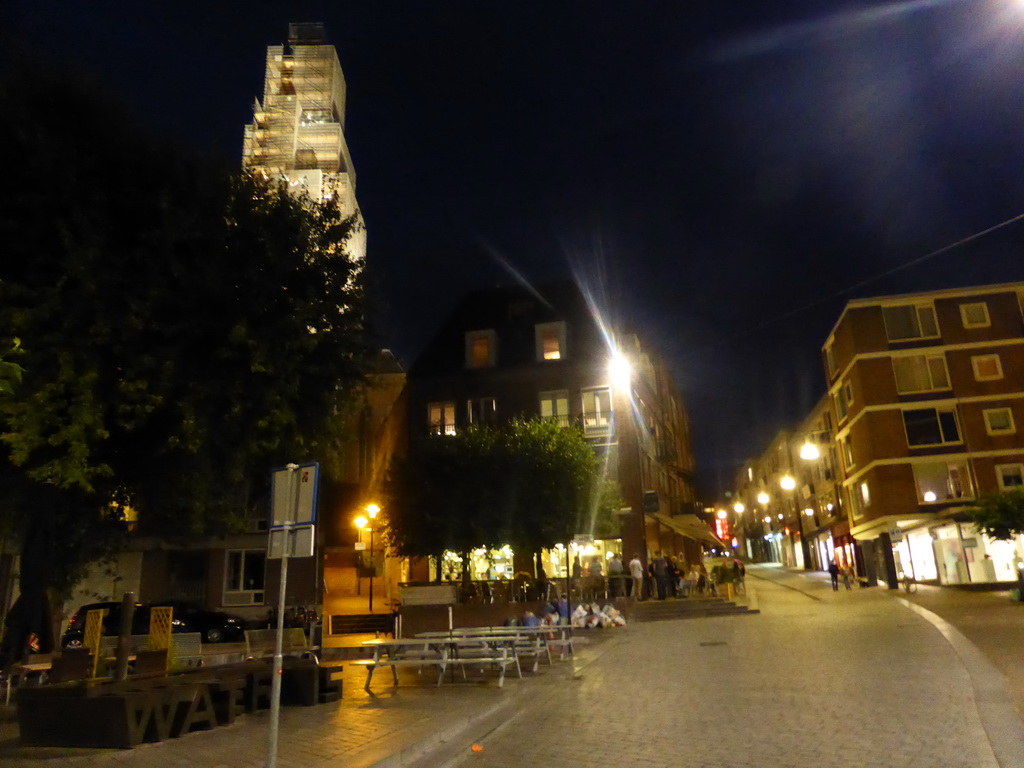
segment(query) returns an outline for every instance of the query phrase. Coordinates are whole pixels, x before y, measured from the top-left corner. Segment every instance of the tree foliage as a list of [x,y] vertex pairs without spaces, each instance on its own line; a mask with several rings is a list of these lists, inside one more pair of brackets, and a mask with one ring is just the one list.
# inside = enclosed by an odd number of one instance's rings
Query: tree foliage
[[1024,533],[1024,489],[1016,488],[999,493],[986,495],[979,499],[977,505],[969,509],[968,513],[972,521],[983,533],[995,539],[1010,540]]
[[452,436],[433,436],[415,447],[407,458],[394,461],[388,482],[385,520],[389,542],[403,556],[437,555],[446,549],[464,554],[480,547],[491,549],[508,544],[518,551],[533,553],[570,540],[590,514],[591,507],[601,486],[598,459],[580,431],[543,420],[516,420],[503,427],[473,427]]
[[48,551],[23,552],[22,589],[37,581],[63,592],[73,584],[83,565],[112,544],[124,510],[130,505],[144,528],[164,534],[223,530],[264,495],[270,467],[290,460],[325,459],[332,446],[332,419],[358,379],[356,361],[362,352],[360,271],[342,249],[352,226],[335,204],[294,199],[282,186],[249,176],[233,176],[205,159],[189,156],[137,127],[120,106],[94,86],[36,66],[18,71],[0,83],[0,139],[7,148],[11,182],[0,189],[0,329],[21,341],[27,363],[19,386],[0,400],[0,477],[6,498],[1,513],[19,522],[22,543],[40,541],[40,530],[51,536]]

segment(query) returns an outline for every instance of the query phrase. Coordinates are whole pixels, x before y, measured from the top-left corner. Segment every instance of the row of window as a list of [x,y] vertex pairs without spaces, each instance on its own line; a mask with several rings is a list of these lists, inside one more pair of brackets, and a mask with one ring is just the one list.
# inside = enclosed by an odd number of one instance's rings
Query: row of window
[[[952,389],[944,354],[938,353],[895,357],[891,358],[898,394],[914,394]],[[980,382],[1003,379],[1003,369],[999,354],[991,353],[970,357],[975,380]],[[840,422],[846,418],[854,399],[852,382],[846,380],[834,397],[837,415]]]
[[[927,462],[913,465],[913,470],[918,503],[922,504],[943,503],[975,498],[975,493],[967,464],[961,461],[953,462]],[[1002,491],[1024,487],[1024,464],[1014,463],[995,465],[995,472],[998,486]],[[867,480],[850,489],[850,496],[856,518],[862,516],[866,507],[871,505],[871,494]]]
[[[465,332],[465,367],[472,369],[493,367],[497,364],[498,350],[498,338],[493,328]],[[564,359],[566,355],[566,326],[564,321],[535,324],[535,337],[536,359],[540,361],[550,361]]]
[[[881,307],[887,338],[891,342],[900,342],[936,338],[940,336],[939,328],[933,304],[924,303]],[[959,307],[962,325],[966,329],[974,329],[990,327],[991,321],[987,303],[983,301],[961,303]],[[827,362],[831,376],[837,375],[839,371],[831,340],[825,348]]]
[[[595,387],[582,390],[580,394],[584,431],[587,436],[596,436],[600,433],[607,434],[612,422],[612,393],[609,387]],[[538,413],[542,418],[558,420],[563,426],[569,426],[569,390],[554,390],[538,392]],[[456,406],[455,400],[427,403],[428,427],[433,434],[455,435],[457,427]],[[492,396],[465,400],[464,425],[494,424],[497,419],[497,402]]]
[[[962,442],[957,415],[954,407],[947,408],[926,408],[903,410],[902,415],[908,448],[936,447],[954,445]],[[982,411],[987,434],[994,436],[1015,434],[1016,430],[1012,409],[1008,407],[989,408]],[[840,442],[845,468],[848,473],[855,465],[850,439],[847,435]]]

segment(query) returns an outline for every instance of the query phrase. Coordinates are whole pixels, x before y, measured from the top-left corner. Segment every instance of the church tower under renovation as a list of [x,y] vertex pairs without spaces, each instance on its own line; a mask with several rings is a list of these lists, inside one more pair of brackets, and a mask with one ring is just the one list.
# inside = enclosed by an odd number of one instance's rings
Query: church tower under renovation
[[253,122],[245,127],[242,158],[243,167],[287,182],[291,191],[319,200],[337,199],[344,215],[356,217],[356,230],[350,238],[347,249],[352,256],[361,259],[365,256],[366,240],[365,228],[356,199],[356,178],[344,133],[346,84],[335,46],[327,44],[323,25],[318,23],[290,23],[287,45],[268,46],[263,99],[255,101]]

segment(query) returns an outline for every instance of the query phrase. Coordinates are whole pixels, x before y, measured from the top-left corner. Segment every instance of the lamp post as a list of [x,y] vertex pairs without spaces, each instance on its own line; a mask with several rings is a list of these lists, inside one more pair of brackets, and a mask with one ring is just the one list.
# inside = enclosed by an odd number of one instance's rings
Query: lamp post
[[[792,501],[794,510],[797,518],[797,523],[800,535],[801,548],[804,570],[811,570],[810,555],[810,551],[804,530],[803,517],[794,494]],[[794,491],[797,484],[795,479],[791,475],[787,474],[780,479],[780,485],[784,491]]]
[[373,521],[381,509],[378,505],[371,503],[364,508],[370,519],[361,515],[354,519],[354,524],[360,531],[368,530],[370,539],[369,552],[370,571],[369,596],[369,612],[373,613],[373,585],[375,568],[374,559],[374,547],[373,540],[374,530]]

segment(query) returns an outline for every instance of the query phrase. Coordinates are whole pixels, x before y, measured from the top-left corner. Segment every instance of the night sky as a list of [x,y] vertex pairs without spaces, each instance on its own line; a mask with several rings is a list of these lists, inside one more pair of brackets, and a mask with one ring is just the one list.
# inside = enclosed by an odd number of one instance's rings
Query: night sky
[[611,317],[631,324],[669,360],[692,416],[699,471],[708,497],[728,487],[740,461],[760,452],[777,429],[794,424],[825,390],[818,350],[847,299],[1024,279],[1024,222],[929,259],[922,256],[1024,212],[1024,0],[924,0],[890,3],[691,0],[664,2],[537,2],[372,0],[330,3],[81,3],[14,0],[0,26],[37,55],[87,71],[104,81],[150,126],[196,149],[237,159],[254,97],[261,96],[265,45],[283,43],[289,21],[323,21],[339,53],[349,90],[346,133],[358,178],[357,195],[369,229],[368,265],[383,303],[379,323],[383,340],[407,366],[467,289],[511,281],[510,269],[531,280],[576,274],[600,297]]

